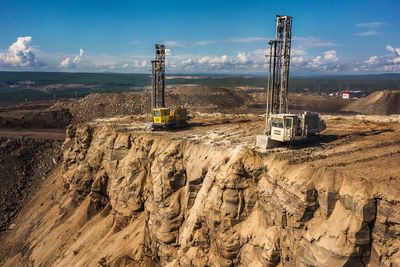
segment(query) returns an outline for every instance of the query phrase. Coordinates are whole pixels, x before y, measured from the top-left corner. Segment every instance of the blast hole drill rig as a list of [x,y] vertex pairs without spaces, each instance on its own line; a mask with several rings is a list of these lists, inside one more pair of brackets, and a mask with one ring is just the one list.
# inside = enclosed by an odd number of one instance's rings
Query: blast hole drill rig
[[151,127],[153,130],[162,129],[173,129],[183,127],[187,125],[187,121],[188,117],[186,108],[177,107],[176,109],[170,109],[165,106],[165,62],[166,50],[164,45],[160,44],[155,44],[155,59],[151,61],[152,65],[152,81],[151,102],[151,106],[152,122]]
[[278,16],[276,18],[276,35],[275,40],[268,41],[269,47],[269,72],[267,89],[266,122],[265,132],[261,135],[257,135],[256,142],[256,146],[262,148],[269,148],[274,147],[286,142],[290,142],[301,139],[305,139],[310,136],[318,133],[326,128],[324,121],[321,120],[318,113],[310,112],[305,112],[301,114],[292,114],[288,113],[288,93],[289,73],[292,31],[292,17],[288,16]]

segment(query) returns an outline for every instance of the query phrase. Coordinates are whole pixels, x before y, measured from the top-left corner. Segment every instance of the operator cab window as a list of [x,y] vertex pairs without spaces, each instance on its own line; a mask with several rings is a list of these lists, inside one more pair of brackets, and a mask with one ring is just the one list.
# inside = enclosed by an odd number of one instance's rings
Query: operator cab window
[[161,116],[161,112],[159,110],[155,110],[153,113],[155,117],[160,117]]
[[274,118],[272,122],[272,127],[281,128],[283,128],[283,119],[281,118]]
[[292,128],[293,119],[291,118],[286,118],[285,121],[285,128]]

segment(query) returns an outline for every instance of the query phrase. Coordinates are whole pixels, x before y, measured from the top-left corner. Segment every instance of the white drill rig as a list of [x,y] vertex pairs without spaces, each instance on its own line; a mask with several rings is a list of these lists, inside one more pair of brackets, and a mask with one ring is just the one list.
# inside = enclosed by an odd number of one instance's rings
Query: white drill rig
[[286,142],[291,142],[302,139],[305,139],[322,131],[326,128],[324,121],[320,119],[319,113],[305,112],[301,114],[290,114],[288,111],[288,88],[291,44],[292,30],[292,17],[288,16],[278,16],[276,18],[276,39],[268,41],[269,47],[269,72],[267,90],[266,125],[264,133],[256,136],[256,146],[264,149],[278,146]]

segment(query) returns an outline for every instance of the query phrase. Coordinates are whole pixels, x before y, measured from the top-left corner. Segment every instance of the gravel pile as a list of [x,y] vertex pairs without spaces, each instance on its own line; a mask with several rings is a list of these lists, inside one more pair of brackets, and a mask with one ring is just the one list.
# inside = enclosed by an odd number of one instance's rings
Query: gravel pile
[[375,92],[368,96],[364,98],[359,99],[351,103],[342,109],[342,111],[352,112],[364,114],[377,115],[381,115],[400,114],[400,91],[396,90],[386,90],[380,91]]
[[[72,113],[75,122],[79,122],[88,121],[96,118],[122,116],[123,115],[131,115],[144,114],[150,112],[150,90],[120,93],[99,93],[91,94],[83,98],[77,103],[71,103],[68,107]],[[241,92],[224,88],[213,88],[194,86],[183,86],[179,87],[174,87],[166,89],[166,105],[170,107],[183,106],[188,107],[191,112],[199,111],[200,112],[225,112],[233,110],[244,109],[247,103],[253,99],[250,96]]]

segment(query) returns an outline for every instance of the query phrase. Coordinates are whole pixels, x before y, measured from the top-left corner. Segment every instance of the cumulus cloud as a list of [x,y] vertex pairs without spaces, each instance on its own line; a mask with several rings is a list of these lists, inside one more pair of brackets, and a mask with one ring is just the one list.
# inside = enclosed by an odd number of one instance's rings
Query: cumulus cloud
[[59,67],[62,68],[74,68],[78,67],[79,63],[84,59],[84,51],[81,47],[79,52],[80,53],[76,56],[72,58],[73,57],[67,57],[60,62]]
[[[220,55],[177,55],[169,57],[167,61],[167,67],[176,71],[231,71],[245,72],[258,71],[265,71],[268,66],[268,58],[266,58],[267,50],[265,49],[257,49],[252,51],[240,51],[233,55],[224,54]],[[346,65],[339,61],[341,61],[339,56],[336,50],[327,50],[320,55],[308,56],[306,51],[301,49],[294,49],[292,54],[291,61],[292,66],[295,71],[304,71],[321,72],[321,73],[342,71]]]
[[371,72],[396,72],[400,71],[400,48],[397,48],[390,45],[385,46],[386,51],[390,52],[389,54],[382,56],[371,56],[366,60],[362,63],[357,66],[354,70],[356,71]]
[[395,64],[400,64],[400,48],[395,48],[389,45],[387,45],[386,48],[387,51],[391,52],[394,57],[395,58],[389,59],[389,62],[391,62]]
[[9,46],[8,51],[4,53],[0,53],[0,64],[6,67],[34,67],[40,65],[35,53],[34,49],[28,44],[32,41],[32,36],[26,36],[24,37],[18,37],[14,43]]
[[365,61],[363,62],[369,65],[373,65],[378,64],[379,60],[378,61],[378,56],[371,56]]
[[148,61],[146,60],[134,60],[134,67],[137,68],[146,68],[148,65]]
[[238,61],[243,64],[247,63],[248,62],[248,58],[246,54],[247,53],[241,52],[239,52],[236,57],[237,57]]
[[307,54],[308,53],[304,50],[299,48],[294,48],[292,49],[291,50],[291,55],[294,56],[303,56]]
[[203,64],[208,64],[212,66],[213,65],[223,64],[227,62],[228,61],[228,57],[227,55],[224,55],[220,56],[213,56],[215,57],[205,56],[201,57],[198,59],[198,63]]
[[335,62],[339,60],[339,58],[338,58],[336,50],[330,50],[325,52],[324,53],[324,58],[329,61]]
[[329,50],[322,53],[322,55],[312,56],[304,56],[306,55],[298,56],[292,56],[291,60],[293,69],[297,71],[303,71],[326,72],[337,72],[342,70],[345,68],[345,64],[341,63],[338,54],[336,50]]

